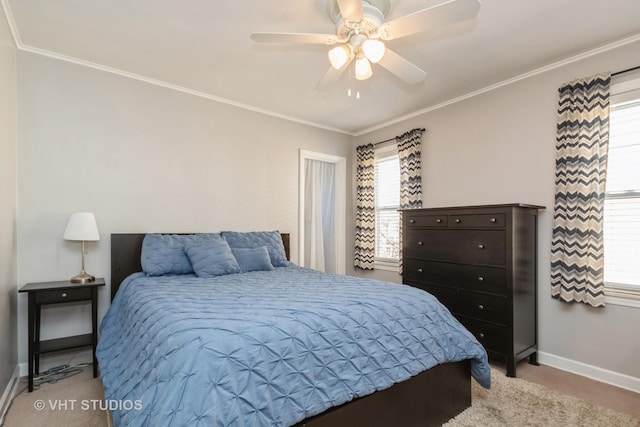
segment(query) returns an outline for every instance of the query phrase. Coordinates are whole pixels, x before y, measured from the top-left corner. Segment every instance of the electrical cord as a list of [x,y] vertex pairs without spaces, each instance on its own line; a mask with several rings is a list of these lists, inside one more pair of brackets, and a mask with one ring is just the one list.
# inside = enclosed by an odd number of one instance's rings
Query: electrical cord
[[73,366],[66,365],[62,365],[57,367],[50,368],[49,370],[45,371],[37,376],[34,376],[33,384],[34,386],[34,390],[39,388],[42,384],[48,383],[53,384],[61,380],[78,374],[82,372],[83,368],[89,365],[88,363],[84,363]]
[[[38,390],[42,384],[48,383],[53,384],[59,381],[76,375],[82,372],[85,367],[91,365],[91,363],[80,363],[73,366],[68,365],[62,365],[55,367],[53,367],[37,375],[34,375],[33,384],[33,391]],[[12,405],[15,398],[23,393],[28,389],[28,385],[25,385],[20,391],[16,392],[14,396],[6,410],[7,413]],[[28,382],[28,376],[20,378],[20,383],[24,384]],[[0,423],[0,427],[4,425],[4,419],[2,419]],[[73,359],[75,355],[70,359],[70,363]]]

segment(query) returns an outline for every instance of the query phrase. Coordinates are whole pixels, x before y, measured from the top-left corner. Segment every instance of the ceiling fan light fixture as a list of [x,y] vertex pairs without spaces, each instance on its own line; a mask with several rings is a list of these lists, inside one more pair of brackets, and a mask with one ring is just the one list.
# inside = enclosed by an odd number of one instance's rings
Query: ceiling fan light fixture
[[381,60],[385,53],[386,48],[383,42],[379,40],[367,39],[362,44],[362,51],[367,59],[372,63],[377,63]]
[[366,57],[363,56],[356,59],[355,68],[355,76],[357,80],[366,80],[372,76],[372,70],[371,65],[369,61]]
[[333,48],[328,52],[328,56],[332,67],[338,70],[342,68],[345,64],[351,60],[353,54],[350,45],[341,45]]

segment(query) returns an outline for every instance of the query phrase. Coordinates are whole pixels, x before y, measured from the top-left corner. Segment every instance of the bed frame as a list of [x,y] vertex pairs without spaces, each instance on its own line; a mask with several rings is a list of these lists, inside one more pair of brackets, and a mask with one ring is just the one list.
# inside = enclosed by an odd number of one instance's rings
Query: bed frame
[[[390,426],[407,427],[424,427],[441,425],[471,406],[471,385],[470,362],[466,360],[460,362],[438,365],[411,378],[388,388],[330,409],[320,414],[298,423],[295,427],[386,427]],[[121,283],[130,274],[142,271],[140,260],[142,243],[145,233],[119,233],[111,235],[111,298],[114,298]],[[289,234],[282,234],[287,259],[290,259]]]

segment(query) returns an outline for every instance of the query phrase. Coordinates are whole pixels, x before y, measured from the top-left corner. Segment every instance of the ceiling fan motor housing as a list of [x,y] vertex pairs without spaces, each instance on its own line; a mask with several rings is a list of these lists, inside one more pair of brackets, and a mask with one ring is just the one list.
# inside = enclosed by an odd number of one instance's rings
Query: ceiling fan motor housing
[[358,33],[372,36],[376,34],[390,8],[390,0],[362,0],[363,12],[363,19],[359,22],[349,22],[343,18],[338,7],[336,0],[332,0],[329,4],[329,13],[331,18],[336,25],[336,33],[339,39],[343,40],[348,39],[354,34]]

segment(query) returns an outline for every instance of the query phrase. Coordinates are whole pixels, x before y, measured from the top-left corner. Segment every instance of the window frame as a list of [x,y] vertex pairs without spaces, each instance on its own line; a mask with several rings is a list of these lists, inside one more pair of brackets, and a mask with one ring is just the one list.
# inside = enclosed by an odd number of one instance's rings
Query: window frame
[[[374,163],[374,168],[377,161],[393,157],[397,157],[399,163],[399,154],[397,149],[397,145],[394,140],[393,142],[382,144],[375,148]],[[389,258],[380,258],[374,255],[374,268],[379,270],[396,271],[397,273],[400,260],[399,257],[397,260]],[[384,210],[398,210],[398,217],[400,206],[398,201],[398,207],[392,207],[384,208]],[[379,209],[376,202],[374,204],[374,208],[376,215]],[[375,253],[377,253],[377,238],[376,240]],[[375,191],[377,192],[377,186]],[[376,238],[377,236],[377,230],[376,232]]]
[[[640,72],[633,72],[613,78],[610,89],[610,108],[636,100],[640,100]],[[605,281],[605,303],[640,308],[640,285],[631,285]],[[605,257],[607,256],[605,246]]]

